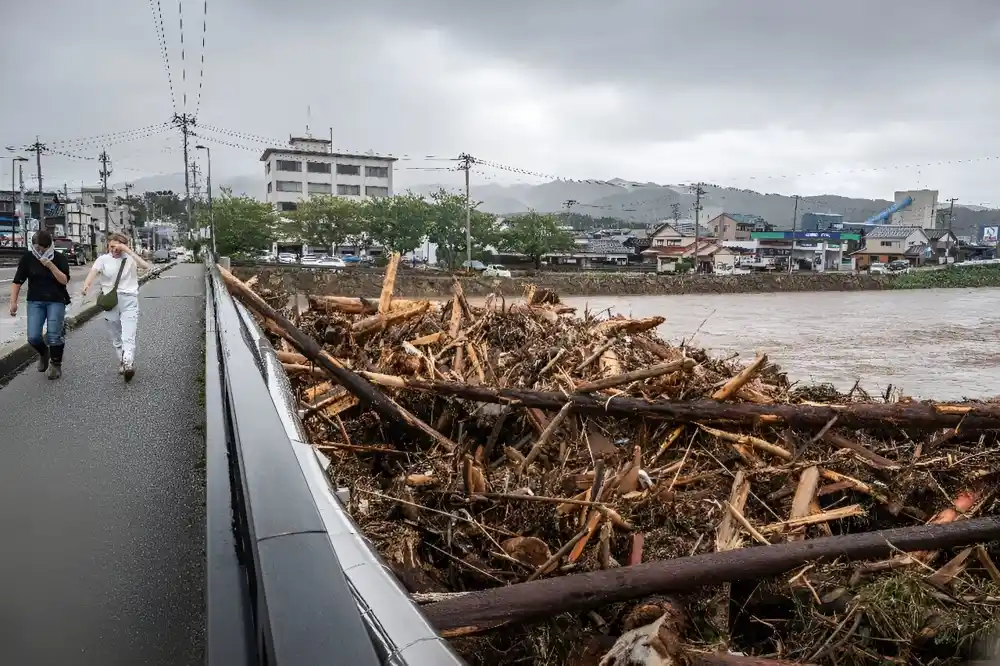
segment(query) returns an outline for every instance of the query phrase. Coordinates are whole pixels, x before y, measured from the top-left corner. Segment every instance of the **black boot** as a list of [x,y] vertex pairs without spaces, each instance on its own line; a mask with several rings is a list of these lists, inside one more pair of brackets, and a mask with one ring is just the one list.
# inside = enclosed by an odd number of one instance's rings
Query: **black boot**
[[53,345],[49,347],[49,355],[50,363],[47,375],[49,380],[61,378],[61,368],[63,357],[64,345]]
[[33,345],[31,346],[38,352],[39,356],[37,364],[37,370],[40,372],[45,372],[49,366],[49,348],[44,344]]

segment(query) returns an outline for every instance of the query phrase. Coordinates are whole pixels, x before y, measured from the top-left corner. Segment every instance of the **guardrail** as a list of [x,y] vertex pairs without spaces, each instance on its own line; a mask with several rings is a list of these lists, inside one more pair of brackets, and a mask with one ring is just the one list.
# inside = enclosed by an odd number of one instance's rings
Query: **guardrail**
[[434,666],[463,663],[427,621],[346,512],[324,471],[329,461],[307,444],[288,380],[273,348],[248,312],[230,296],[215,268],[210,266],[206,280],[207,554],[207,666],[262,664],[270,666],[315,666],[323,664]]

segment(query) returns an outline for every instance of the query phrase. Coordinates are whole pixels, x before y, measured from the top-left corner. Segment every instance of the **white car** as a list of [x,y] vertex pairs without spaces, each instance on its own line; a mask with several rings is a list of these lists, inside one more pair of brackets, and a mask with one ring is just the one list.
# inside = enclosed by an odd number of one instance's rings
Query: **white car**
[[341,269],[346,268],[347,264],[342,259],[335,257],[321,257],[314,264],[319,267]]
[[287,264],[291,264],[296,263],[296,256],[291,253],[279,253],[277,256],[278,263]]
[[305,265],[314,265],[318,263],[322,258],[315,255],[305,255],[301,257],[301,258],[299,263]]
[[875,262],[869,265],[868,271],[870,275],[886,275],[890,273],[888,267],[884,264],[877,262]]
[[511,278],[511,272],[503,266],[493,264],[495,265],[488,265],[482,272],[482,277]]

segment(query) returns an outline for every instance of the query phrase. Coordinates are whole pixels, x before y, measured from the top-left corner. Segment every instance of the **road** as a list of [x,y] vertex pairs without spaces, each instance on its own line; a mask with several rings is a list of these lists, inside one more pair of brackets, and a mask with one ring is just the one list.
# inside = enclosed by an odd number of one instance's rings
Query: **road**
[[141,288],[136,378],[127,386],[116,373],[114,356],[103,321],[96,320],[69,334],[62,379],[52,382],[30,367],[0,391],[0,531],[4,543],[0,550],[0,664],[27,666],[83,665],[122,666],[161,666],[192,665],[204,662],[204,413],[198,397],[203,393],[204,294],[203,267],[195,263],[176,267]]
[[[15,266],[5,267],[0,267],[0,291],[5,299],[9,291],[9,286],[13,279],[16,270]],[[71,276],[79,275],[83,277],[90,268],[90,263],[83,266],[70,266]]]

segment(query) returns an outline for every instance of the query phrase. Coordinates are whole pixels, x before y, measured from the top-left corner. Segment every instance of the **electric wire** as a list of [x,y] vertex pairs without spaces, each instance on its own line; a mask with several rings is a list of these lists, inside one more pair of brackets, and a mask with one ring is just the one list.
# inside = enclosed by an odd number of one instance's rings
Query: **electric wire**
[[176,112],[177,108],[175,92],[172,79],[172,74],[163,19],[162,9],[160,0],[149,0],[149,4],[155,29],[161,52],[161,57],[167,76],[172,108]]
[[204,0],[203,11],[203,25],[200,64],[199,80],[198,87],[197,98],[194,115],[197,119],[202,98],[204,79],[205,59],[207,28],[207,22],[208,0]]

